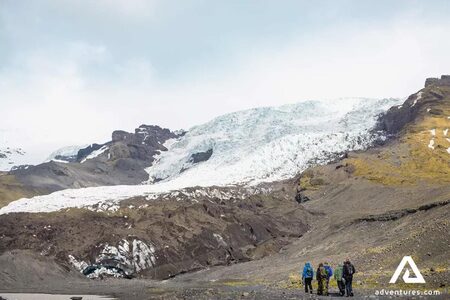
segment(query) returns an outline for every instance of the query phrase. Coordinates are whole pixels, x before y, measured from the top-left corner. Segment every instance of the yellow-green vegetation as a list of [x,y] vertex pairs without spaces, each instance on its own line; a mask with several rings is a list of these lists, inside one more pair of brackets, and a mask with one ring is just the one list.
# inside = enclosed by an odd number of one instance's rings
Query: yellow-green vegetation
[[[304,288],[300,274],[296,273],[290,273],[288,277],[288,280],[286,281],[281,282],[279,285],[280,288],[295,289],[304,289]],[[329,286],[331,288],[337,288],[337,284],[336,279],[335,281],[333,277],[330,279]],[[314,279],[312,282],[312,286],[314,291],[317,291],[318,285],[317,281]]]
[[[398,143],[387,147],[381,151],[378,155],[361,155],[354,158],[347,159],[346,162],[354,166],[355,170],[354,174],[365,178],[372,181],[387,185],[417,184],[420,181],[425,181],[429,183],[450,183],[450,154],[448,150],[450,146],[450,90],[442,89],[438,91],[447,95],[444,99],[439,100],[437,104],[430,105],[429,111],[423,111],[418,120],[413,124],[408,125],[402,132]],[[438,112],[436,113],[431,113],[431,109]],[[424,94],[429,93],[429,90],[424,92]]]
[[288,277],[288,281],[286,285],[286,282],[284,288],[301,288],[302,286],[302,280],[300,275],[296,273],[290,273]]
[[387,250],[388,252],[388,247],[378,246],[376,247],[369,247],[365,249],[365,252],[369,254],[381,254],[386,252]]
[[299,185],[302,190],[316,190],[322,185],[325,183],[323,179],[313,175],[315,174],[310,170],[306,170],[302,175],[299,182]]
[[170,289],[170,288],[151,287],[148,287],[147,290],[150,294],[155,295],[161,295],[172,292]]
[[227,286],[235,287],[236,286],[249,286],[255,284],[254,282],[250,282],[245,280],[227,280],[225,281],[220,281],[220,284]]
[[13,175],[3,174],[5,175],[0,175],[0,208],[6,205],[15,200],[26,197],[31,197],[39,194],[37,191],[26,188],[20,183],[17,181]]

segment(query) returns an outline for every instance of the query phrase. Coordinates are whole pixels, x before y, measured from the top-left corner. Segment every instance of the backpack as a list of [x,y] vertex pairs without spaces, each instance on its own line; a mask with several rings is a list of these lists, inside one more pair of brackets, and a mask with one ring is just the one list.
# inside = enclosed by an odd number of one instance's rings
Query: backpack
[[349,276],[353,276],[353,275],[355,272],[354,266],[350,263],[344,265],[344,275]]
[[319,278],[324,279],[328,277],[328,273],[326,269],[327,268],[322,267],[319,267],[318,272],[317,270],[318,276]]
[[352,264],[348,264],[348,273],[351,275],[353,275],[355,272],[354,266]]
[[306,269],[306,278],[312,278],[313,276],[313,271],[311,267],[310,267]]

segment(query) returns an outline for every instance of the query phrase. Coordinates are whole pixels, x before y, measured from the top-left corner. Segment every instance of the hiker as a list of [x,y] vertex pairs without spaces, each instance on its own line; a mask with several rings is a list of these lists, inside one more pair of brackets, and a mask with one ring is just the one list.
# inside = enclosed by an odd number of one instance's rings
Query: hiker
[[318,282],[318,289],[317,294],[319,295],[323,295],[327,296],[328,295],[327,282],[326,284],[327,280],[328,274],[326,269],[322,263],[320,263],[316,273],[316,279]]
[[306,262],[305,265],[303,269],[302,276],[302,281],[304,285],[305,289],[305,293],[313,293],[312,282],[314,274],[314,272],[310,262]]
[[352,285],[353,276],[356,271],[354,266],[351,263],[349,259],[348,259],[344,262],[343,271],[343,277],[345,281],[346,296],[349,297],[349,296],[353,296]]
[[344,296],[345,294],[345,280],[343,277],[343,265],[338,265],[335,270],[334,275],[334,279],[336,280],[339,291],[340,296]]
[[331,276],[332,278],[333,272],[331,267],[326,261],[324,264],[324,268],[326,269],[327,273],[326,286],[328,292],[329,287],[329,283]]

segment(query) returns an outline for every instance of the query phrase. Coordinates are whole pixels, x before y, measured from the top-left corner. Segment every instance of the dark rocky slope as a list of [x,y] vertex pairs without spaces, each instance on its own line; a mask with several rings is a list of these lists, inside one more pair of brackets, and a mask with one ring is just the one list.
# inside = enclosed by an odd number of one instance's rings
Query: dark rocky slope
[[389,134],[398,134],[407,125],[411,123],[416,122],[418,117],[423,117],[426,112],[432,115],[443,116],[444,112],[443,108],[439,106],[445,102],[444,98],[447,96],[448,89],[450,86],[450,75],[442,75],[440,79],[436,78],[428,78],[425,84],[425,88],[414,94],[410,95],[402,105],[392,107],[384,114],[380,118],[378,125],[378,129],[386,132]]
[[[18,213],[0,216],[0,253],[14,249],[29,250],[53,258],[63,265],[73,269],[69,257],[73,256],[76,260],[87,262],[79,271],[90,272],[102,267],[123,271],[130,275],[164,279],[183,273],[218,265],[226,265],[260,258],[277,252],[288,243],[304,234],[308,230],[307,220],[309,215],[293,198],[292,192],[286,197],[286,190],[282,188],[272,192],[252,195],[235,188],[215,188],[208,191],[212,196],[203,194],[194,199],[190,196],[182,200],[177,196],[169,194],[150,202],[143,198],[136,198],[121,202],[119,210],[109,213],[75,209],[60,212],[41,214]],[[114,251],[107,255],[109,245],[113,247],[123,248],[125,240],[129,241],[133,254],[127,261]],[[218,192],[229,196],[217,197]],[[242,198],[237,195],[248,195]],[[142,258],[136,260],[136,255]]]

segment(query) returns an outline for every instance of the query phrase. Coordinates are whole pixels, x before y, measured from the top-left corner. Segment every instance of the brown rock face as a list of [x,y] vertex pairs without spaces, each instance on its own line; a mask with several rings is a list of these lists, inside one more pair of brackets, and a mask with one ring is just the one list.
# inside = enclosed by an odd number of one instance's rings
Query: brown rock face
[[111,160],[116,160],[122,158],[126,158],[130,157],[130,151],[128,147],[124,142],[120,141],[121,142],[115,142],[111,145],[109,149],[110,157]]
[[425,87],[427,87],[431,85],[440,86],[450,86],[450,75],[443,75],[439,78],[427,78],[425,82]]
[[425,87],[427,87],[438,82],[439,80],[439,78],[427,78],[425,82]]
[[431,113],[437,113],[439,112],[432,107],[445,97],[441,88],[450,87],[450,75],[442,75],[441,78],[427,78],[425,84],[425,88],[415,94],[412,94],[402,105],[390,108],[386,113],[381,116],[378,123],[377,130],[381,130],[386,132],[389,134],[394,135],[400,132],[406,124],[414,122],[417,117],[427,109],[431,109]]
[[[136,128],[134,134],[119,130],[112,132],[112,140],[111,142],[113,146],[118,143],[120,143],[118,147],[115,147],[114,152],[110,158],[126,158],[130,157],[132,158],[149,162],[153,162],[153,156],[159,152],[157,151],[164,151],[168,150],[162,144],[169,139],[178,137],[179,136],[168,129],[152,125],[142,125],[138,128]],[[124,151],[123,146],[128,147],[128,151]]]
[[124,142],[131,141],[132,139],[133,134],[125,131],[119,130],[117,130],[112,133],[112,141],[113,143],[118,142]]

